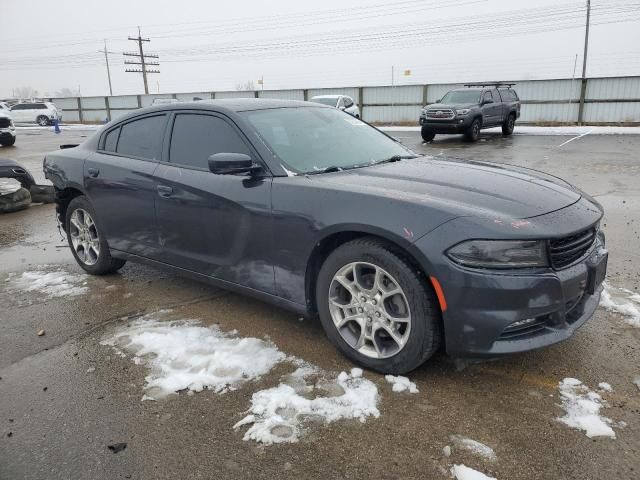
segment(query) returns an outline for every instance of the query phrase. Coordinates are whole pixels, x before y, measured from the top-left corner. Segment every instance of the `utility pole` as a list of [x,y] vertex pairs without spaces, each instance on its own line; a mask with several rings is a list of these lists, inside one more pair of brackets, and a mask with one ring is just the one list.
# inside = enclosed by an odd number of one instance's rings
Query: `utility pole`
[[104,53],[108,78],[109,90],[110,96],[113,96],[112,85],[110,73],[109,61],[108,56],[109,53],[115,53],[113,52],[109,52],[107,49],[106,38],[104,41],[104,50],[98,50],[98,52],[103,53]]
[[588,47],[589,37],[590,21],[590,17],[591,1],[587,0],[586,9],[587,7],[586,18],[585,37],[584,44],[583,63],[581,85],[580,102],[578,114],[578,123],[580,126],[583,122],[585,98],[586,94],[587,82],[586,73],[587,67]]
[[149,54],[145,54],[143,48],[143,42],[150,42],[150,38],[142,38],[140,30],[138,26],[138,37],[128,37],[129,40],[134,41],[138,44],[139,53],[134,53],[124,52],[123,55],[131,57],[136,57],[138,61],[133,61],[125,60],[125,65],[140,65],[140,69],[125,69],[125,72],[138,73],[142,73],[144,85],[145,94],[149,94],[148,85],[147,74],[152,73],[160,73],[160,71],[155,69],[151,70],[146,67],[151,66],[156,66],[160,64],[156,61],[150,61],[146,59],[159,59],[158,55]]

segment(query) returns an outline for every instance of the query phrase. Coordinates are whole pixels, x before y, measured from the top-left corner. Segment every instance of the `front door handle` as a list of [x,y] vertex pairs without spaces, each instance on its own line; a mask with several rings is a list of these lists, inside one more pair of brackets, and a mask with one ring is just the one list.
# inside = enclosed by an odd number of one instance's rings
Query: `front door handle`
[[170,197],[172,195],[173,191],[172,187],[161,185],[157,185],[157,190],[160,197],[166,198]]
[[88,168],[87,170],[89,177],[94,178],[96,178],[99,174],[100,173],[99,169],[95,168]]

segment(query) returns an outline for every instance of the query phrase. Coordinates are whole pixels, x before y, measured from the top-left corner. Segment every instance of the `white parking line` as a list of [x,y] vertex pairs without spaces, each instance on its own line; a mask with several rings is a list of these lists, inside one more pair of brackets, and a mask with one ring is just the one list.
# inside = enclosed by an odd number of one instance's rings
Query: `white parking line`
[[590,130],[582,134],[572,138],[557,146],[557,148],[559,148],[577,139],[579,139],[591,133],[594,130]]

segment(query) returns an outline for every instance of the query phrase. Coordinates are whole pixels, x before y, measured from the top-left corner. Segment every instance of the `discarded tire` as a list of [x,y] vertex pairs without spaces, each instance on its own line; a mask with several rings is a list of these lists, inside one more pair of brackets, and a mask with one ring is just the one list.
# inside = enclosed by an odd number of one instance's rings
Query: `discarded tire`
[[13,192],[5,194],[0,194],[0,213],[8,213],[18,211],[29,207],[31,200],[31,196],[30,191],[24,188],[21,188]]
[[32,203],[51,203],[55,202],[55,191],[53,186],[43,185],[34,185],[29,188]]

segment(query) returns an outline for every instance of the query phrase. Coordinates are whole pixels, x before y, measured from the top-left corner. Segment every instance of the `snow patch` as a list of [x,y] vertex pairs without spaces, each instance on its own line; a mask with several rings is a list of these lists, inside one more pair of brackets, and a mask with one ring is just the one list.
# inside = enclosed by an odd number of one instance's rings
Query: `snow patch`
[[268,445],[276,443],[297,442],[303,433],[304,423],[312,421],[329,423],[345,419],[357,419],[363,423],[369,417],[379,418],[380,413],[377,407],[378,399],[377,385],[362,377],[362,370],[358,368],[352,369],[350,374],[342,371],[333,382],[321,378],[314,383],[306,381],[313,373],[318,374],[317,370],[311,371],[299,368],[276,387],[259,391],[253,394],[251,407],[244,418],[234,425],[234,430],[246,425],[251,425],[244,435],[243,440],[254,440]]
[[144,400],[156,400],[181,391],[198,392],[206,388],[217,393],[233,390],[247,382],[256,379],[270,371],[277,364],[287,357],[274,346],[258,338],[239,338],[230,333],[224,333],[215,326],[204,327],[196,320],[161,321],[166,311],[160,311],[142,317],[126,326],[121,327],[113,334],[103,339],[100,344],[111,346],[120,353],[124,351],[134,355],[134,363],[147,365],[152,370],[146,378]]
[[478,471],[464,465],[456,464],[451,469],[451,473],[456,480],[498,480],[494,477],[490,477]]
[[386,375],[385,378],[388,383],[392,384],[392,392],[402,392],[407,391],[412,394],[419,393],[419,391],[415,383],[410,381],[407,377],[401,376]]
[[640,391],[640,376],[636,376],[635,378],[634,376],[633,382],[637,387]]
[[613,287],[605,282],[603,291],[601,295],[600,306],[611,312],[622,314],[625,318],[626,322],[635,327],[640,328],[640,295],[627,289]]
[[488,460],[493,462],[497,460],[497,456],[492,448],[484,444],[469,438],[458,435],[451,435],[450,440],[459,448],[467,450]]
[[612,423],[611,419],[600,416],[599,412],[602,406],[608,406],[599,394],[591,390],[579,380],[574,378],[565,378],[559,385],[560,396],[562,401],[562,408],[566,411],[566,415],[557,419],[570,427],[585,431],[586,436],[590,438],[600,436],[615,438],[615,433],[610,425]]
[[603,391],[610,392],[614,391],[613,390],[612,386],[608,383],[604,382],[600,382],[598,385],[598,388]]
[[23,272],[20,276],[10,275],[7,280],[12,288],[30,292],[39,292],[49,298],[72,296],[78,296],[86,293],[88,290],[86,283],[87,276],[83,274],[74,274],[61,270],[48,272],[44,271],[31,271]]

